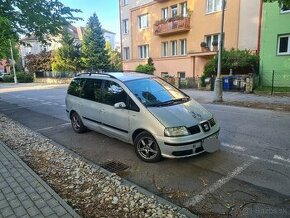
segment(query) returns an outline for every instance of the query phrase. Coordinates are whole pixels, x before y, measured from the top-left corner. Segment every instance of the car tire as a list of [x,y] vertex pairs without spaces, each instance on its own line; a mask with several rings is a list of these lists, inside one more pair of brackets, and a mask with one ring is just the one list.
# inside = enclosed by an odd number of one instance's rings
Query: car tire
[[77,133],[83,133],[87,131],[87,127],[85,126],[84,125],[79,115],[77,114],[79,113],[73,112],[70,117],[71,119],[71,123],[73,130]]
[[147,132],[145,131],[144,131],[137,135],[138,136],[134,139],[134,143],[135,151],[138,157],[143,161],[152,163],[160,161],[162,157],[161,155],[161,151],[157,142],[153,136]]

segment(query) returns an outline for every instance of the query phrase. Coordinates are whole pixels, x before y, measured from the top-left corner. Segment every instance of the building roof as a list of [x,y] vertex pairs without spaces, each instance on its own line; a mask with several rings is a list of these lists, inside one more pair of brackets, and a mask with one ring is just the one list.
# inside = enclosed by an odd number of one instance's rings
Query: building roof
[[106,33],[116,34],[116,33],[109,31],[103,28],[102,29],[103,33],[108,32]]

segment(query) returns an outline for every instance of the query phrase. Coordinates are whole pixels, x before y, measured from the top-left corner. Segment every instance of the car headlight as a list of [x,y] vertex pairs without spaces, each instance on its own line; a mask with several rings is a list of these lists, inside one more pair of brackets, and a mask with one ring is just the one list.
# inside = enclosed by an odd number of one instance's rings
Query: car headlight
[[186,127],[182,126],[180,127],[171,127],[165,128],[164,133],[165,136],[171,137],[186,136],[190,134],[187,129]]

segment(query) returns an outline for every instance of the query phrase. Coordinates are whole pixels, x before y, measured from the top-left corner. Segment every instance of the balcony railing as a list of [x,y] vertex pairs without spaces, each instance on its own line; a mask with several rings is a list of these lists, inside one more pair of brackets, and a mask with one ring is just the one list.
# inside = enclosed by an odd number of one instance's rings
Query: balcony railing
[[175,18],[170,18],[166,20],[157,21],[154,25],[154,34],[157,35],[168,35],[182,32],[186,32],[190,30],[190,17],[173,17]]

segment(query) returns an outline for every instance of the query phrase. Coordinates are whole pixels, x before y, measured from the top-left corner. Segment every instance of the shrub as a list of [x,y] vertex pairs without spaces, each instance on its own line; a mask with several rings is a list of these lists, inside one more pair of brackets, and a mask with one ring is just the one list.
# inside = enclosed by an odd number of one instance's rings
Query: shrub
[[152,65],[147,64],[143,65],[142,66],[141,64],[137,66],[136,71],[142,73],[149,74],[153,75],[155,70],[155,67]]
[[[253,54],[248,50],[236,50],[232,49],[228,51],[223,50],[222,57],[222,67],[221,71],[223,75],[224,74],[228,75],[231,69],[233,70],[233,74],[241,74],[258,73],[259,71],[259,59],[258,55],[254,54]],[[208,77],[213,77],[211,76],[216,75],[216,71],[218,60],[217,56],[214,57],[214,58],[209,61],[206,65],[204,69],[204,73],[201,78],[202,82],[203,86],[204,84],[204,79]]]
[[[33,82],[34,78],[33,74],[31,73],[22,72],[18,72],[16,73],[17,79],[17,81],[20,83],[29,83]],[[3,78],[3,82],[11,83],[14,82],[14,75],[12,74],[8,74],[10,75],[4,75]]]
[[154,66],[153,59],[149,57],[147,63],[148,64],[142,65],[141,64],[136,67],[136,71],[142,73],[153,75],[156,68]]

